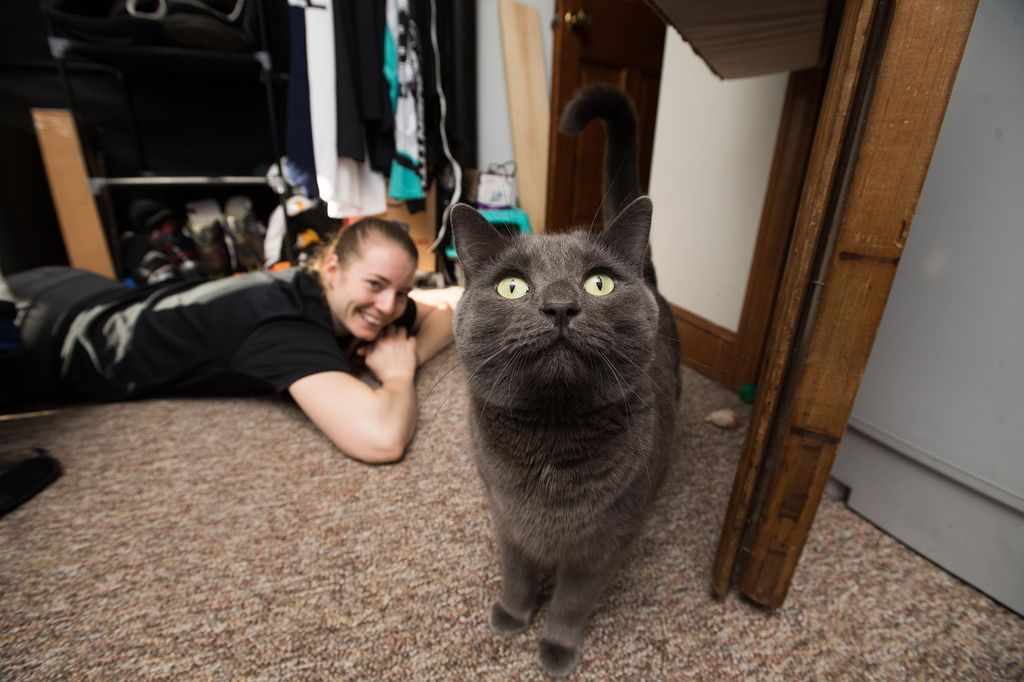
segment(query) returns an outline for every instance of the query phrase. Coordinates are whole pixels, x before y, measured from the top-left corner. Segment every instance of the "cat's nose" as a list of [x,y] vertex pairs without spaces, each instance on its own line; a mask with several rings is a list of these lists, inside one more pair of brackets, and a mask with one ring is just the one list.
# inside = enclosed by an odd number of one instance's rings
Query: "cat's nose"
[[570,302],[549,302],[542,305],[542,311],[553,319],[559,328],[564,328],[574,316],[580,312],[580,308],[577,304]]

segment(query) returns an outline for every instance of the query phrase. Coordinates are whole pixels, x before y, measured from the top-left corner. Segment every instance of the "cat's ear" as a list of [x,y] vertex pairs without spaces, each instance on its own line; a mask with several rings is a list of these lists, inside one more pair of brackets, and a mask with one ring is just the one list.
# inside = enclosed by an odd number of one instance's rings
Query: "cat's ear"
[[467,276],[471,277],[477,266],[495,257],[508,243],[507,239],[475,209],[465,204],[458,204],[452,207],[450,214],[450,221],[459,259],[465,269]]
[[599,242],[634,265],[642,269],[648,249],[653,207],[649,197],[641,196],[634,200],[619,212],[598,236]]

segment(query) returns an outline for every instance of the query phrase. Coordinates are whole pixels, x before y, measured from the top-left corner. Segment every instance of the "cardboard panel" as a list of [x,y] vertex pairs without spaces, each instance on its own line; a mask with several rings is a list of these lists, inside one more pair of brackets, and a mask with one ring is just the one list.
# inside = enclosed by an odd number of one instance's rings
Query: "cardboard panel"
[[435,254],[429,250],[437,235],[437,227],[435,223],[436,207],[436,188],[432,185],[427,192],[426,203],[426,210],[415,213],[410,213],[404,202],[389,201],[387,212],[377,217],[408,224],[410,235],[416,244],[419,255],[417,269],[421,271],[434,272],[436,268],[435,259]]
[[116,277],[116,273],[103,227],[94,198],[89,189],[88,176],[75,126],[68,110],[46,109],[32,109],[31,113],[36,131],[43,160],[70,265],[110,277]]
[[800,70],[817,66],[821,56],[827,0],[774,0],[770,2],[751,0],[719,0],[713,3],[702,0],[648,0],[649,4],[682,36],[705,61],[714,73],[726,79]]

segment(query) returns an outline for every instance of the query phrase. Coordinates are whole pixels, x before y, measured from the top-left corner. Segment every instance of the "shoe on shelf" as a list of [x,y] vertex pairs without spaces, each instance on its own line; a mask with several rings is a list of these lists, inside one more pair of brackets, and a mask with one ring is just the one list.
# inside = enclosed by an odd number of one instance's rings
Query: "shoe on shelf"
[[210,199],[190,201],[185,204],[187,216],[187,230],[198,251],[201,270],[211,277],[221,277],[236,271],[237,267],[225,239],[225,216],[216,200]]
[[150,250],[144,256],[134,272],[137,281],[144,284],[150,285],[173,281],[180,279],[177,268],[162,251]]
[[238,270],[243,271],[259,270],[263,256],[263,243],[266,232],[266,228],[256,217],[253,211],[252,202],[247,196],[235,196],[228,199],[225,203],[224,210],[227,239],[233,248]]
[[[185,234],[178,219],[164,204],[148,199],[134,201],[130,208],[130,217],[135,234],[145,235],[149,249],[163,253],[183,280],[196,279],[203,276],[194,244]],[[135,268],[129,268],[133,273]]]

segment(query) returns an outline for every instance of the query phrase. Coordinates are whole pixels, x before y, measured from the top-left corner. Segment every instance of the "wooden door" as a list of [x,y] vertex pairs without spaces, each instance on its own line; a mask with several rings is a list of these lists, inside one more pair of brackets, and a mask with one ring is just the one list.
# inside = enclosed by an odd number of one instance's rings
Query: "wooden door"
[[592,125],[579,137],[563,135],[558,130],[558,122],[562,111],[577,89],[590,83],[611,83],[628,92],[637,107],[639,144],[638,155],[640,180],[645,191],[649,180],[666,24],[641,0],[556,0],[554,29],[548,174],[544,229],[563,230],[574,224],[603,225],[599,210],[603,194],[603,166],[604,130],[602,125]]
[[737,470],[713,571],[713,590],[721,597],[738,578],[742,593],[755,602],[776,608],[782,605],[815,516],[840,440],[843,436],[907,235],[974,15],[977,0],[847,0],[844,12],[772,327],[744,452]]

